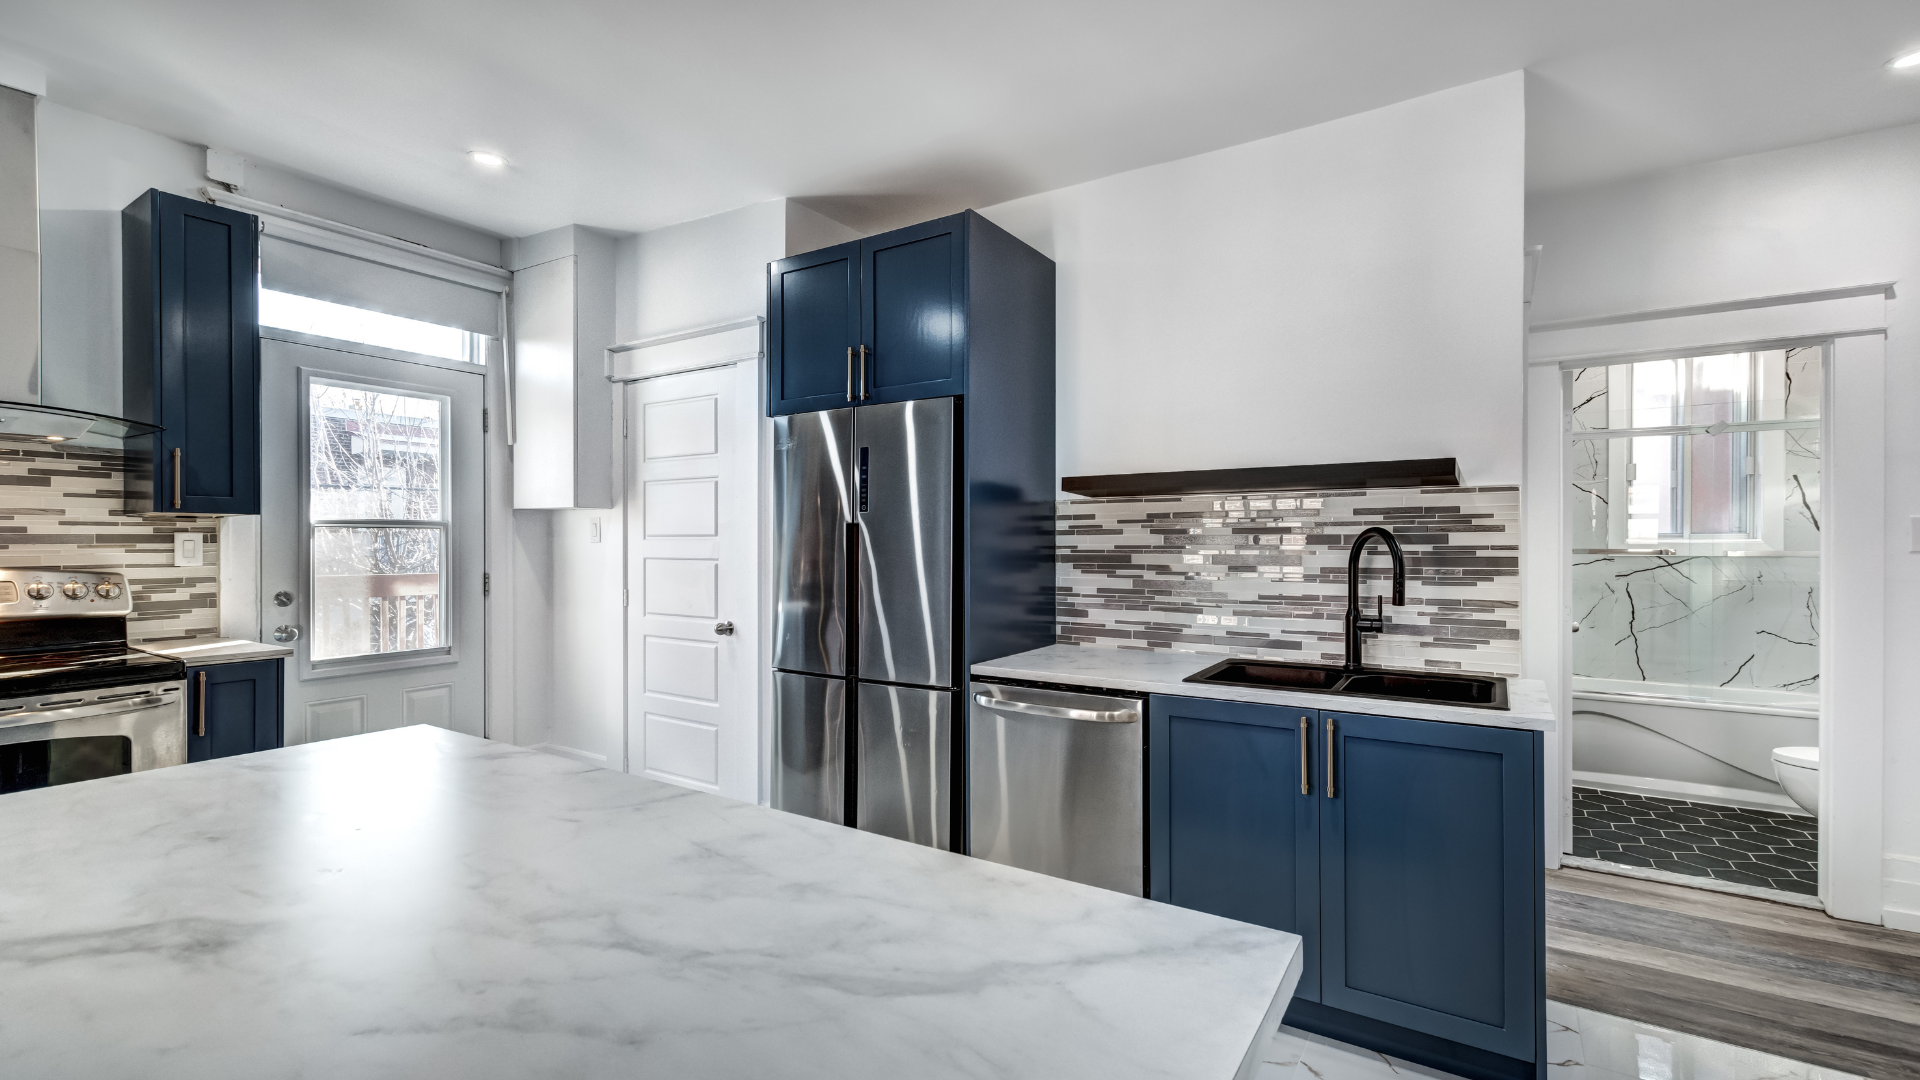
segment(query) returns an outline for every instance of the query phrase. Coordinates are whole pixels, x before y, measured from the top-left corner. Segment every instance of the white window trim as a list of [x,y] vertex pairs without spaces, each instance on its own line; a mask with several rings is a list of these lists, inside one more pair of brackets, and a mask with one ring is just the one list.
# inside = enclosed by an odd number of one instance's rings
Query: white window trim
[[[1577,366],[1830,343],[1823,409],[1822,564],[1820,899],[1833,917],[1883,924],[1885,696],[1886,450],[1885,379],[1886,302],[1895,292],[1892,283],[1875,284],[1544,324],[1529,330],[1522,522],[1523,665],[1529,676],[1544,679],[1561,717],[1571,716],[1569,620],[1572,578],[1566,557],[1564,478],[1565,417],[1564,369]],[[1549,843],[1548,864],[1558,865],[1559,851],[1570,837],[1571,726],[1559,738],[1556,784],[1561,843]]]

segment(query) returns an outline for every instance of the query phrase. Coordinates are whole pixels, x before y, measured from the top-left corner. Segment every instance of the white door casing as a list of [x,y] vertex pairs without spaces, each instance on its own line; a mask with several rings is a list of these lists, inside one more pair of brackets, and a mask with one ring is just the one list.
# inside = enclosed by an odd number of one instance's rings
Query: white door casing
[[742,364],[632,381],[626,390],[627,649],[626,771],[754,802],[759,785],[758,425],[756,365]]
[[[262,338],[263,489],[261,531],[262,632],[269,639],[280,625],[299,629],[286,679],[285,722],[288,745],[425,722],[472,735],[485,735],[485,508],[485,459],[482,408],[483,374],[354,351],[349,346]],[[439,532],[440,582],[434,584],[421,575],[368,590],[382,595],[379,609],[357,613],[354,634],[384,634],[387,651],[331,660],[315,655],[317,625],[340,616],[317,612],[308,479],[311,473],[309,401],[315,385],[359,388],[437,405],[441,429],[439,509],[417,534]],[[383,593],[433,591],[433,640],[421,647],[427,624],[422,598]],[[320,509],[323,518],[373,519],[379,513]],[[388,509],[400,529],[411,524],[400,511]]]

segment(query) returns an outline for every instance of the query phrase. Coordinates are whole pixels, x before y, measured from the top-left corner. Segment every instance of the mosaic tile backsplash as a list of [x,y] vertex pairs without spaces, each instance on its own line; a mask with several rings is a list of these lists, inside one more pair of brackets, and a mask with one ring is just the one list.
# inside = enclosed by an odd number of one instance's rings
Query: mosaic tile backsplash
[[[134,610],[128,621],[128,639],[137,644],[219,635],[217,518],[144,518],[124,511],[125,458],[119,454],[91,448],[56,449],[41,441],[0,440],[0,565],[122,571],[128,575]],[[183,531],[202,535],[205,566],[173,567],[173,535]]]
[[[1272,493],[1068,501],[1058,503],[1057,641],[1082,646],[1157,649],[1326,663],[1341,662],[1349,548],[1360,531],[1375,524],[1392,530],[1407,558],[1407,605],[1386,607],[1386,632],[1364,637],[1369,666],[1476,671],[1511,676],[1519,675],[1518,490],[1517,486]],[[1390,596],[1391,563],[1377,542],[1362,563],[1362,598],[1370,614],[1376,593]]]

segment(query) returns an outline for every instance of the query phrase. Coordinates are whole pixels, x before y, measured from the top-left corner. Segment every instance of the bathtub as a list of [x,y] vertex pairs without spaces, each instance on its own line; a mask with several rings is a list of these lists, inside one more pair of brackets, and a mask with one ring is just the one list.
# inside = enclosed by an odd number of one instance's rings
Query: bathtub
[[1575,677],[1572,685],[1573,778],[1574,785],[1686,800],[1802,813],[1774,779],[1770,752],[1774,747],[1819,745],[1816,694],[1730,687],[1714,689],[1710,700],[1695,686]]

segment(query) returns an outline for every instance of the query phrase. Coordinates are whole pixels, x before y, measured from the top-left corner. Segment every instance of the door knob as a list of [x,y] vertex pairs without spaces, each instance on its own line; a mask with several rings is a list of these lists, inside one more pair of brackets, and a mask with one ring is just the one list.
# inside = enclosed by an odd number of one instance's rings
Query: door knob
[[291,625],[280,625],[273,630],[272,636],[275,641],[283,644],[295,641],[300,637],[301,632],[299,628]]
[[734,632],[734,624],[729,621],[723,621],[716,624],[714,628],[714,633],[719,636],[731,636]]

